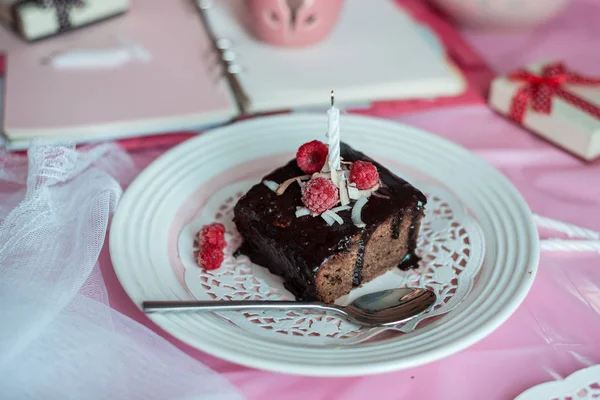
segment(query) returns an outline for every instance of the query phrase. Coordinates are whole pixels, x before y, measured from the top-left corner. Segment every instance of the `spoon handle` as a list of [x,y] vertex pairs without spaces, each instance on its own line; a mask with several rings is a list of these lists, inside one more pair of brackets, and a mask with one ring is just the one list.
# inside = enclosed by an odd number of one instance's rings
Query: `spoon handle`
[[331,311],[346,315],[342,308],[336,305],[331,305],[318,302],[277,301],[144,301],[143,306],[144,312],[149,313],[179,312],[186,311],[220,311],[231,310],[282,309],[286,310],[299,309],[315,309],[325,311]]

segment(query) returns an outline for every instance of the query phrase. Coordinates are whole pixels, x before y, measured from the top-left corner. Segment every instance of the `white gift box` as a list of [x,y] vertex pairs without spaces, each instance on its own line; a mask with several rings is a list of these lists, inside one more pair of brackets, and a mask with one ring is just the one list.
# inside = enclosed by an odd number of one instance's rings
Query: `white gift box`
[[[68,6],[62,16],[58,10],[60,6],[59,3],[68,3],[70,0],[48,0],[44,1],[24,0],[8,2],[4,2],[3,6],[4,10],[3,15],[5,20],[9,19],[9,23],[27,40],[34,40],[55,35],[62,32],[71,30],[124,13],[129,7],[129,0],[81,0],[79,5]],[[7,12],[6,7],[10,8],[10,16]],[[49,3],[46,7],[41,3]]]
[[[572,153],[586,160],[592,160],[600,155],[600,79],[596,77],[583,76],[559,63],[540,63],[529,66],[524,70],[531,75],[526,78],[512,74],[494,79],[490,88],[489,103],[491,108],[502,114],[511,118],[533,132]],[[520,96],[526,96],[527,89],[531,89],[529,101],[521,100],[525,110],[521,119],[517,110]],[[534,98],[539,95],[536,101],[549,101],[550,106],[548,110],[542,111],[534,109]],[[566,73],[555,75],[547,71],[557,64],[566,69]],[[546,85],[545,91],[539,92],[540,85]]]

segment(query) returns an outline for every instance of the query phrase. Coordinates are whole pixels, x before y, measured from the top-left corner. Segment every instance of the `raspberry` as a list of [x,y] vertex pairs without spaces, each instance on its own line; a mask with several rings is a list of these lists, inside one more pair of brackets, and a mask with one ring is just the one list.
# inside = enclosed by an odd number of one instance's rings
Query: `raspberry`
[[296,156],[296,160],[299,167],[307,174],[312,174],[320,171],[325,163],[328,153],[328,147],[323,143],[317,140],[312,141],[304,144],[298,149]]
[[305,184],[302,189],[302,201],[309,210],[314,213],[320,214],[333,207],[337,204],[339,197],[338,190],[331,180],[321,177],[313,178]]
[[205,225],[202,229],[199,235],[199,243],[201,247],[208,246],[213,246],[223,250],[226,246],[226,242],[224,237],[225,231],[225,227],[219,223],[215,223],[210,225]]
[[358,189],[363,190],[370,189],[377,185],[379,181],[379,175],[376,167],[372,163],[363,161],[357,161],[351,164],[349,178],[351,182],[355,184]]
[[218,247],[214,246],[203,246],[198,256],[198,260],[197,261],[200,266],[206,270],[213,270],[218,269],[221,265],[224,259],[224,254],[222,249]]
[[211,270],[218,269],[222,264],[224,257],[223,249],[226,247],[225,235],[225,227],[219,223],[216,223],[204,226],[198,235],[199,243],[201,248],[199,252],[197,261],[198,265],[207,270]]

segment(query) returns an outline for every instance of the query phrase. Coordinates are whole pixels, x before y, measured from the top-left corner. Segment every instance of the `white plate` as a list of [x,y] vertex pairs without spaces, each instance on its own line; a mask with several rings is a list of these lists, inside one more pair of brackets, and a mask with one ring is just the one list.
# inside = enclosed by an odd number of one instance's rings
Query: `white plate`
[[[407,334],[353,346],[323,346],[299,345],[249,333],[212,314],[153,314],[149,317],[165,330],[181,340],[211,354],[237,363],[273,371],[322,376],[343,376],[378,373],[413,367],[442,358],[465,348],[489,334],[509,317],[523,300],[533,281],[538,264],[539,248],[537,232],[528,207],[518,192],[498,171],[466,150],[432,134],[388,121],[356,116],[342,116],[342,141],[385,163],[402,164],[411,175],[429,176],[444,185],[466,206],[485,236],[485,258],[473,290],[453,311]],[[182,263],[178,256],[178,239],[182,229],[224,185],[246,185],[249,178],[255,180],[290,159],[300,144],[323,136],[326,126],[326,116],[294,114],[249,120],[212,131],[185,142],[163,155],[139,175],[123,196],[111,226],[110,251],[116,273],[127,293],[139,307],[144,300],[169,300],[193,298],[177,265]]]

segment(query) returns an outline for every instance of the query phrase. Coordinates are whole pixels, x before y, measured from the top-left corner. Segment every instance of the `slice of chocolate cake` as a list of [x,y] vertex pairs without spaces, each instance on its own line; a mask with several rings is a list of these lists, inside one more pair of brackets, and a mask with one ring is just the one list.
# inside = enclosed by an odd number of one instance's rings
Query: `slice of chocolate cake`
[[[342,143],[340,147],[341,161],[340,179],[312,198],[307,198],[323,185],[327,187],[324,177],[335,176],[327,182],[335,182],[336,176],[327,171],[306,176],[306,163],[295,159],[268,175],[239,200],[234,210],[237,229],[244,238],[244,243],[240,251],[256,263],[283,277],[286,286],[298,299],[331,302],[348,293],[354,288],[375,278],[393,268],[409,269],[415,266],[418,260],[414,253],[417,237],[426,199],[420,191],[365,155]],[[358,189],[371,177],[374,170],[378,181],[370,190]],[[352,170],[357,161],[370,165],[373,171],[367,168],[358,172]],[[331,187],[339,188],[333,200],[324,196]]]

